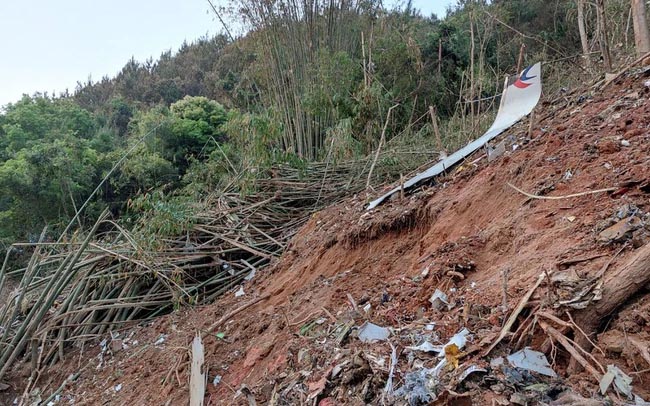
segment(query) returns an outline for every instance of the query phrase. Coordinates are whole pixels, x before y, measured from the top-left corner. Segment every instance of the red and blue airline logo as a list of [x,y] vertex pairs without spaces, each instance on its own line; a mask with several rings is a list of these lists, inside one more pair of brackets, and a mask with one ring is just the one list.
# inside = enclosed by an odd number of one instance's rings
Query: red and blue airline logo
[[532,69],[533,65],[524,70],[521,76],[514,82],[514,86],[521,89],[524,89],[533,84],[531,83],[525,83],[537,77],[535,76],[528,76],[528,72]]

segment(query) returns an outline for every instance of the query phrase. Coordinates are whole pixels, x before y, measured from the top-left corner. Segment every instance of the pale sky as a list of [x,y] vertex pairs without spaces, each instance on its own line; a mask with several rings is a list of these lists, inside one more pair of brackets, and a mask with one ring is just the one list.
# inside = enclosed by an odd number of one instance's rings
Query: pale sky
[[[32,94],[38,91],[61,92],[68,88],[72,93],[78,81],[84,81],[91,75],[94,80],[98,80],[105,75],[114,76],[132,56],[140,62],[150,57],[156,58],[165,50],[177,50],[184,40],[191,41],[205,35],[213,36],[223,29],[215,19],[206,0],[30,0],[0,0],[0,106],[17,101],[24,94]],[[446,8],[456,0],[414,0],[412,4],[426,15],[434,13],[444,17]]]

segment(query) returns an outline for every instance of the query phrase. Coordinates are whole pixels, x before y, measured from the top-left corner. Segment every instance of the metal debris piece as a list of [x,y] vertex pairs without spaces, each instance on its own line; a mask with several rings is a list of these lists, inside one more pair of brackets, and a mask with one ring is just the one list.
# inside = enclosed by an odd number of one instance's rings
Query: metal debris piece
[[489,162],[491,162],[495,160],[501,156],[505,154],[506,150],[505,140],[502,140],[502,141],[498,143],[492,147],[488,145],[487,151],[488,161]]
[[464,328],[452,337],[447,344],[443,345],[443,351],[438,356],[442,358],[438,364],[433,369],[436,378],[442,370],[448,363],[452,363],[455,368],[458,367],[458,360],[463,354],[459,351],[464,348],[467,342],[467,337],[470,331],[466,328]]
[[167,335],[163,334],[160,334],[158,338],[154,343],[154,346],[157,346],[163,344],[165,342]]
[[395,395],[407,401],[409,405],[413,406],[427,404],[437,398],[435,390],[438,381],[433,368],[421,368],[407,373],[404,378],[404,385],[394,392]]
[[632,395],[632,385],[631,387],[632,378],[627,375],[616,366],[611,364],[607,366],[607,373],[602,376],[600,383],[600,388],[601,394],[605,394],[613,382],[615,386],[618,391],[624,394],[630,399]]
[[532,111],[537,104],[541,95],[541,62],[525,69],[522,73],[520,79],[523,78],[527,81],[525,89],[519,88],[513,83],[504,90],[501,103],[494,122],[490,128],[479,138],[471,142],[436,164],[373,201],[367,206],[367,210],[371,210],[393,195],[401,190],[407,190],[446,171],[486,144]]
[[244,286],[240,286],[240,287],[235,293],[235,297],[237,298],[245,295],[245,293],[243,287]]
[[522,350],[512,354],[507,357],[508,362],[514,367],[536,372],[540,374],[552,377],[556,377],[557,375],[548,362],[545,355],[543,353],[532,350],[527,347]]
[[467,336],[469,335],[469,331],[467,328],[463,328],[462,330],[453,336],[445,346],[446,347],[452,344],[454,344],[460,349],[464,348],[467,342]]
[[432,296],[431,296],[429,300],[431,303],[433,308],[439,311],[447,310],[451,308],[450,304],[449,304],[447,295],[438,289],[436,289]]
[[479,367],[475,365],[472,365],[465,369],[459,378],[459,383],[463,382],[468,376],[474,373],[487,373],[487,370],[483,368]]
[[405,347],[410,350],[425,352],[428,353],[441,353],[444,349],[445,348],[441,345],[434,345],[430,343],[431,342],[425,340],[424,342],[417,346],[411,346]]
[[384,395],[381,396],[383,400],[384,396],[393,396],[393,378],[395,373],[395,369],[398,361],[396,348],[393,344],[389,342],[391,349],[391,361],[389,371],[389,375],[384,390]]
[[387,339],[390,335],[390,330],[387,328],[379,326],[370,322],[366,322],[359,328],[358,337],[362,342],[367,342],[382,341]]

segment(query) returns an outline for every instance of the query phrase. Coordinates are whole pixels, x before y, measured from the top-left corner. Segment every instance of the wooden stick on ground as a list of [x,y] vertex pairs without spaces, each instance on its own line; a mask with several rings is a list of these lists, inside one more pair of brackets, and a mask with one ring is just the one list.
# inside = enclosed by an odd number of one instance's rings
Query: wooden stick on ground
[[227,321],[235,315],[244,310],[256,304],[269,298],[271,294],[266,294],[252,301],[237,308],[221,317],[218,321],[212,324],[206,331],[210,332]]
[[516,191],[532,199],[549,200],[559,200],[577,197],[600,193],[616,191],[618,189],[613,187],[591,191],[587,191],[579,193],[561,196],[544,196],[534,195],[524,191],[518,188],[510,183],[507,183],[508,186],[512,188]]
[[192,352],[192,357],[190,379],[190,406],[203,406],[204,402],[206,382],[206,378],[204,366],[204,349],[200,334],[197,334],[194,339],[191,346]]
[[615,81],[628,71],[630,69],[636,65],[640,63],[645,59],[649,57],[650,57],[650,53],[645,54],[623,68],[616,74],[604,83],[601,90],[605,88],[610,84]]
[[545,273],[541,273],[538,277],[536,282],[527,293],[523,296],[518,305],[513,311],[505,325],[503,327],[500,334],[496,340],[483,354],[484,357],[488,355],[506,336],[509,333],[517,318],[528,302],[537,288],[539,287],[545,276]]
[[544,322],[540,321],[540,325],[545,332],[564,347],[566,351],[570,353],[573,358],[581,365],[595,378],[596,382],[600,382],[602,375],[587,361],[569,341],[566,337],[554,328]]
[[399,104],[396,104],[389,108],[384,126],[381,135],[379,144],[374,158],[368,174],[366,185],[366,189],[370,188],[370,183],[372,178],[372,174],[375,167],[385,140],[385,135],[390,118],[391,113],[393,109],[399,106]]

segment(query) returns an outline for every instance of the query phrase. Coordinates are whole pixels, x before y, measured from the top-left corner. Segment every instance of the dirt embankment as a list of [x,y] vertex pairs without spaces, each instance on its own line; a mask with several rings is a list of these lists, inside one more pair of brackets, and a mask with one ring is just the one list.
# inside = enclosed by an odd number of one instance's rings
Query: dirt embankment
[[[542,320],[578,343],[582,340],[566,314],[579,314],[577,307],[608,299],[597,295],[599,272],[618,269],[648,243],[650,200],[650,93],[643,76],[636,74],[592,97],[578,94],[542,108],[529,139],[527,122],[506,133],[508,153],[490,163],[479,153],[433,185],[367,213],[359,197],[316,214],[294,239],[284,255],[271,269],[244,286],[244,297],[229,293],[211,306],[181,311],[107,339],[104,345],[74,351],[55,371],[42,378],[41,390],[51,393],[69,374],[82,373],[62,391],[61,405],[74,398],[75,404],[176,405],[188,402],[189,344],[196,333],[201,332],[206,348],[207,404],[270,404],[425,404],[437,396],[440,404],[527,404],[555,401],[567,388],[602,405],[595,378],[578,366],[562,345],[539,327],[542,313],[561,319],[565,326]],[[595,367],[615,365],[631,377],[634,393],[650,400],[650,295],[643,285],[615,313],[602,319],[589,339],[597,346],[582,355]],[[420,393],[413,373],[437,365],[440,357],[410,348],[424,343],[443,344],[464,327],[470,331],[467,347],[455,358],[459,367],[445,368],[437,382],[420,385],[429,391],[428,398]],[[558,378],[552,379],[526,373],[518,382],[514,372],[491,365],[489,361],[527,346],[545,353]],[[522,297],[542,274],[544,278],[503,341],[489,355],[483,356]],[[367,344],[358,339],[359,328],[366,321],[392,329],[388,340]],[[607,188],[616,190],[563,199],[529,198],[507,184],[539,196],[561,196]],[[433,306],[429,300],[436,288],[446,295],[449,306]],[[256,299],[269,296],[216,325],[223,316]],[[472,379],[460,377],[470,365],[485,368]],[[13,382],[30,375],[27,364]],[[624,398],[609,391],[608,395],[616,403]],[[389,379],[397,392],[385,390]],[[626,219],[619,229],[609,227]]]

